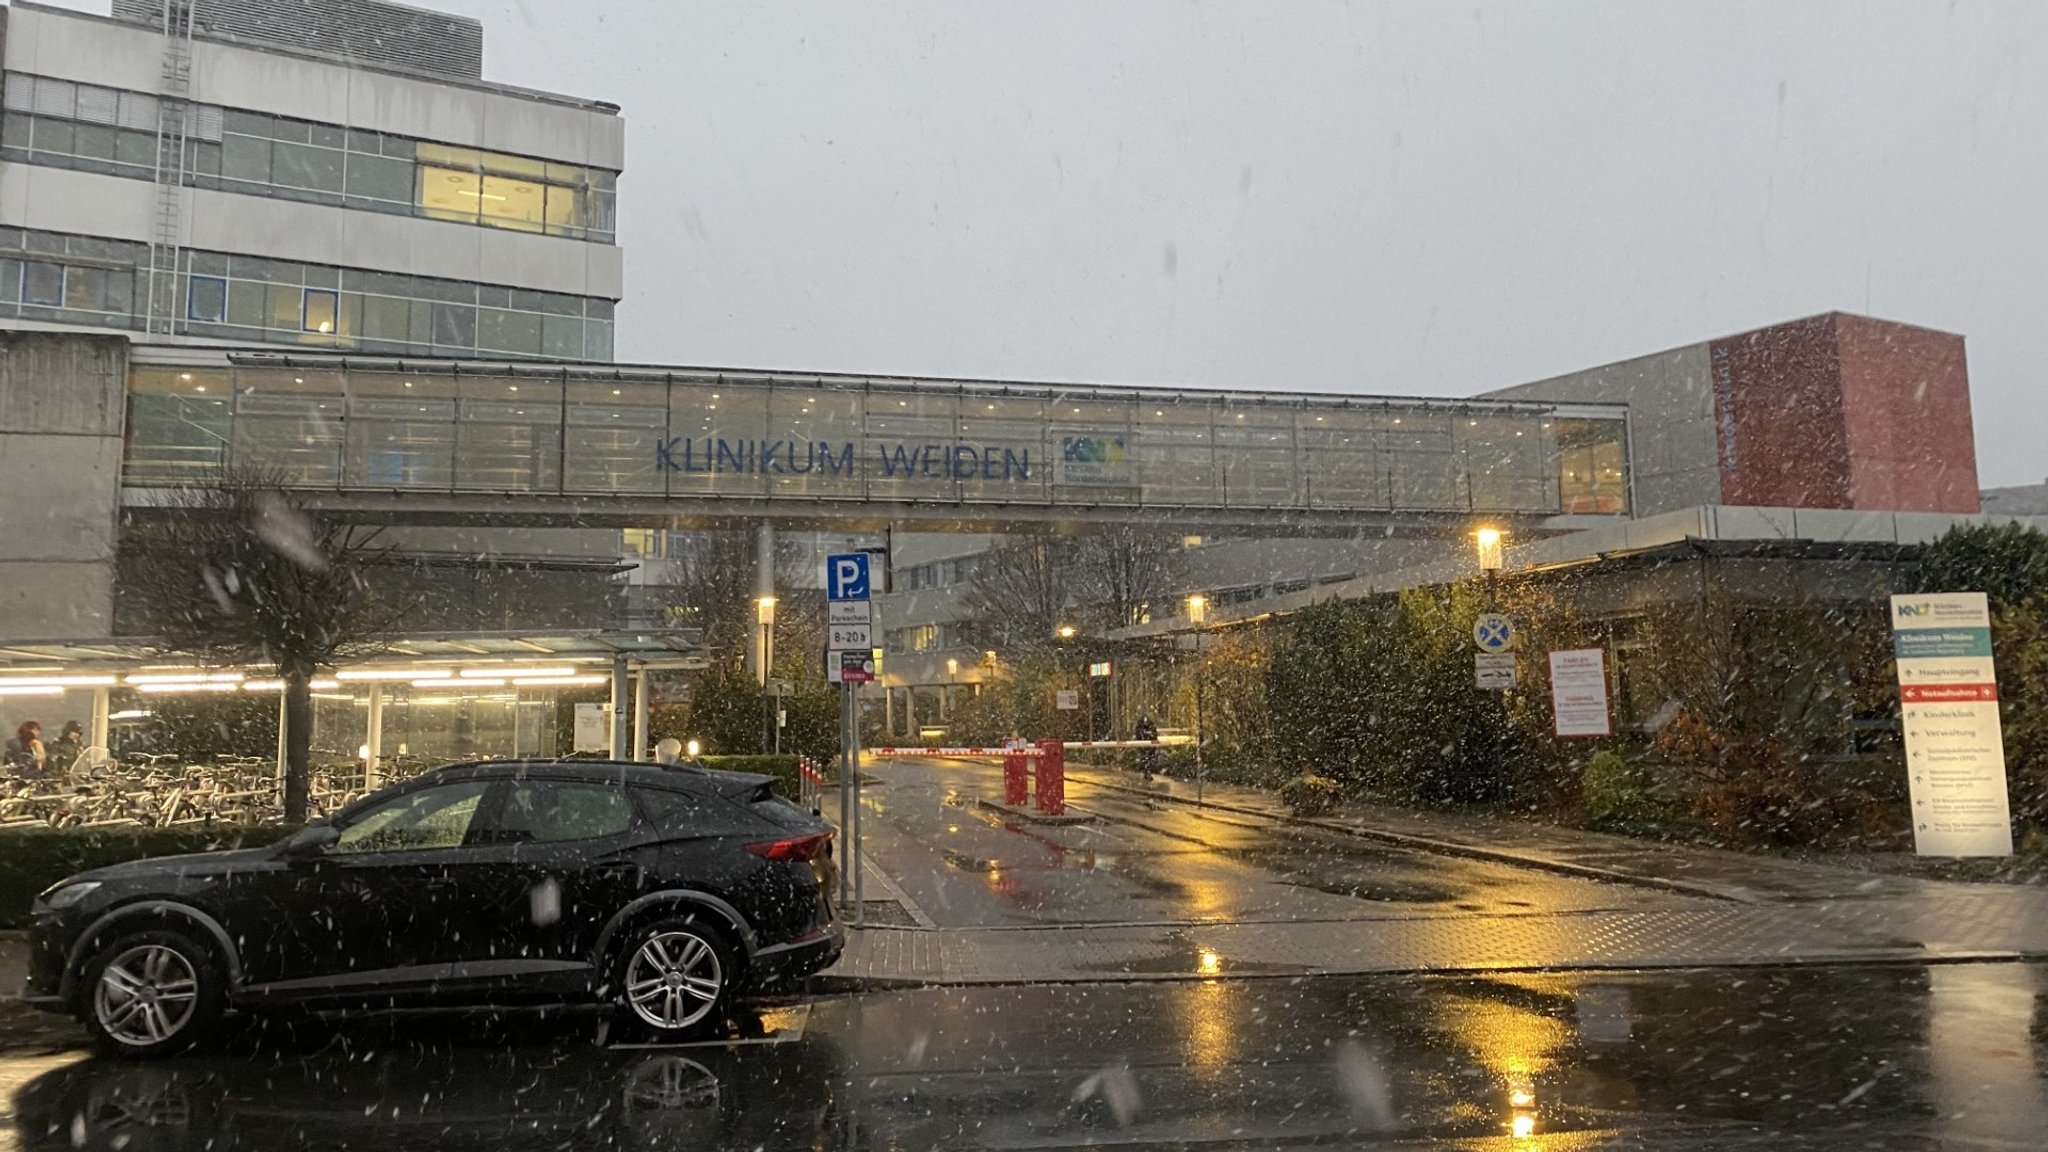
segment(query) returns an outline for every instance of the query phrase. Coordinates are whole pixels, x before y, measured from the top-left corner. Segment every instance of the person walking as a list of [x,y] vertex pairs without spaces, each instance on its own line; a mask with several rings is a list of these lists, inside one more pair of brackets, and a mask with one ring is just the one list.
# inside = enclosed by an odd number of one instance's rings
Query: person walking
[[[1158,727],[1147,713],[1141,716],[1133,732],[1133,739],[1137,741],[1156,742],[1159,737]],[[1146,747],[1139,750],[1138,759],[1142,774],[1143,781],[1148,782],[1152,780],[1154,768],[1157,763],[1159,754],[1157,747]]]
[[39,774],[45,769],[46,753],[41,737],[40,723],[32,718],[24,721],[17,728],[15,734],[7,743],[5,751],[5,762],[7,767],[16,771]]

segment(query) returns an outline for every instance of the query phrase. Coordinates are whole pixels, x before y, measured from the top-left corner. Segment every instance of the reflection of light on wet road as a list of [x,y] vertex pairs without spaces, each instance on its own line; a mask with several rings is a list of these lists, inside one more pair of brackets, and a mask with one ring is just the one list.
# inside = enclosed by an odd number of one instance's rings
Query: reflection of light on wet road
[[[1540,1013],[1526,1003],[1500,1002],[1487,994],[1506,989],[1483,984],[1471,993],[1445,998],[1439,1006],[1435,1019],[1450,1041],[1471,1050],[1504,1092],[1508,1109],[1505,1128],[1518,1140],[1527,1140],[1536,1130],[1537,1078],[1555,1065],[1559,1053],[1572,1041],[1575,1032],[1565,1020]],[[1535,987],[1518,982],[1519,986],[1542,995],[1551,992],[1539,981]]]
[[1222,967],[1221,958],[1217,952],[1205,948],[1200,951],[1198,959],[1198,971],[1204,975],[1215,975],[1220,973]]
[[1233,1061],[1238,1038],[1229,1013],[1243,986],[1224,982],[1210,981],[1194,985],[1187,996],[1179,1001],[1184,1013],[1182,1032],[1186,1039],[1188,1065],[1194,1067],[1219,1067]]
[[2012,1147],[2038,1147],[2048,1126],[2048,1104],[2036,1067],[2036,1044],[2032,1031],[2042,994],[2038,968],[2009,965],[1958,965],[1929,967],[1926,1048],[1929,1098],[1939,1114],[1939,1131],[1961,1143],[2009,1141]]

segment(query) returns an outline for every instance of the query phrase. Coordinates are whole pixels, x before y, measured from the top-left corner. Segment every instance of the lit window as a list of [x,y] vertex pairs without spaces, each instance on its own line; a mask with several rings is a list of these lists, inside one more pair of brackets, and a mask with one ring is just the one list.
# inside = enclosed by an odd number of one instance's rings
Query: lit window
[[419,204],[428,218],[467,221],[476,221],[480,213],[482,185],[479,173],[423,166],[419,170]]
[[486,222],[504,227],[537,232],[542,230],[545,213],[545,185],[527,180],[497,176],[485,176],[482,181],[481,210]]
[[547,230],[552,233],[571,232],[581,227],[581,215],[579,209],[580,192],[575,189],[551,185],[546,190],[546,220]]
[[187,299],[188,307],[187,316],[190,321],[217,323],[224,321],[227,291],[226,278],[207,276],[192,276],[189,281]]
[[328,290],[306,289],[304,294],[302,318],[302,331],[324,334],[333,334],[337,329],[338,293]]

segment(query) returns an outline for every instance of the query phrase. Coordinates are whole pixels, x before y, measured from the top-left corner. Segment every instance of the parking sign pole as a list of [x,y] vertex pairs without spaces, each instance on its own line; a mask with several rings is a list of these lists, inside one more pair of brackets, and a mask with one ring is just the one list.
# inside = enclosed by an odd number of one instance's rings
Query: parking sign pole
[[854,927],[864,923],[861,901],[863,892],[859,763],[861,685],[874,677],[872,590],[870,556],[864,552],[828,555],[825,565],[828,615],[825,658],[828,678],[841,686],[840,792],[844,866],[841,875],[842,905],[851,902]]
[[864,927],[863,880],[863,847],[861,843],[860,751],[860,700],[861,684],[857,682],[849,685],[849,718],[847,738],[851,791],[853,799],[850,860],[853,868],[853,892],[854,926]]
[[843,910],[850,906],[852,897],[853,846],[850,827],[852,816],[852,773],[848,771],[847,740],[850,686],[842,684],[840,690],[841,745],[838,758],[839,776],[839,825],[842,842],[841,848],[840,905]]

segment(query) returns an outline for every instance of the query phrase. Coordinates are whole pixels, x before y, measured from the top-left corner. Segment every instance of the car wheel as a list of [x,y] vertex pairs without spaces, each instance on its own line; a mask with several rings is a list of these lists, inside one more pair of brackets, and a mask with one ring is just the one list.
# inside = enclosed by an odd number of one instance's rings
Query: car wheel
[[213,951],[179,932],[151,931],[119,937],[100,950],[82,971],[81,999],[83,1022],[101,1049],[112,1054],[138,1058],[159,1057],[187,1049],[210,1032],[225,1006],[225,982]]
[[631,1023],[662,1038],[673,1039],[705,1032],[722,1020],[740,976],[733,952],[719,932],[688,919],[668,919],[651,924],[632,934],[621,959],[617,985],[621,1002]]

